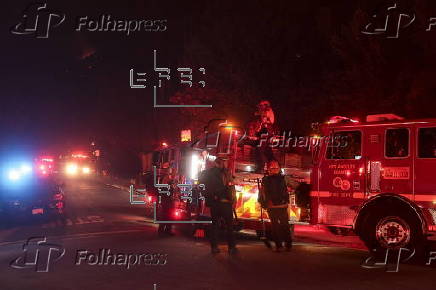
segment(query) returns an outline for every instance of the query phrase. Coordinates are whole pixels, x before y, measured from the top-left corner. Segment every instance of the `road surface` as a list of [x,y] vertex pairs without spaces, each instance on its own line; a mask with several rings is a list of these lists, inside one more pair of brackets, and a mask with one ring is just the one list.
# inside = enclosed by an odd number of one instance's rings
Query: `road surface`
[[[17,289],[77,289],[81,290],[90,289],[106,290],[119,289],[173,290],[178,289],[321,289],[434,289],[435,265],[401,264],[398,272],[387,272],[385,267],[373,269],[364,268],[360,265],[369,256],[355,237],[336,237],[314,227],[297,228],[294,249],[290,252],[276,253],[269,250],[252,235],[244,233],[238,235],[240,253],[236,256],[229,256],[224,245],[220,254],[213,256],[206,240],[185,235],[183,229],[176,229],[176,235],[171,237],[159,237],[156,233],[156,225],[145,219],[143,206],[129,204],[129,196],[125,190],[111,186],[104,180],[87,179],[83,180],[68,180],[66,184],[67,206],[67,218],[64,222],[53,220],[16,221],[12,220],[4,221],[0,231],[0,289],[10,290]],[[23,245],[30,238],[36,238],[31,240],[33,247],[29,246],[23,251]],[[46,242],[36,246],[38,238],[47,237]],[[37,262],[32,263],[36,254],[35,247],[40,249]],[[108,254],[118,254],[115,263]],[[396,268],[392,264],[388,270]],[[25,256],[27,264],[23,264]]]

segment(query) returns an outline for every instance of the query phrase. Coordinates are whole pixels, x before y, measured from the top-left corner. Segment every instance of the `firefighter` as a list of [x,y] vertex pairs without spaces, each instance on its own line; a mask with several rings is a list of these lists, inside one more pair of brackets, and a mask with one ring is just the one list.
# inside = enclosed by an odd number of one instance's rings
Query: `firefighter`
[[[176,187],[175,177],[171,172],[162,178],[162,184],[169,184],[169,191],[165,191],[159,192],[160,203],[158,216],[160,221],[170,221],[172,218],[171,214],[174,207],[174,198]],[[158,231],[159,235],[170,235],[170,236],[174,235],[172,231],[172,223],[159,223]]]
[[254,114],[260,116],[260,119],[266,119],[267,122],[274,125],[275,119],[274,111],[272,110],[270,102],[267,100],[262,100],[258,103],[257,107],[258,111]]
[[268,163],[268,171],[269,175],[265,176],[262,180],[262,184],[259,201],[262,207],[267,209],[268,215],[271,221],[272,237],[275,243],[276,251],[280,252],[283,248],[282,242],[285,242],[286,251],[292,250],[292,239],[290,230],[288,209],[289,197],[285,180],[280,171],[281,169],[278,161],[273,160]]
[[273,159],[273,154],[270,142],[270,139],[278,132],[277,128],[275,124],[275,117],[270,102],[266,100],[261,100],[257,106],[257,110],[254,115],[255,115],[255,119],[248,124],[248,135],[249,143],[253,146],[255,150],[256,162],[256,172],[262,173],[264,169],[264,165]]
[[210,209],[212,221],[210,235],[211,251],[214,255],[220,252],[218,245],[218,230],[220,221],[223,221],[226,231],[226,235],[229,254],[237,254],[238,251],[236,247],[235,239],[233,233],[233,210],[236,198],[233,183],[233,179],[228,169],[225,167],[224,160],[220,158],[216,158],[212,167],[203,172],[200,178],[201,183],[205,184],[205,192],[206,204]]

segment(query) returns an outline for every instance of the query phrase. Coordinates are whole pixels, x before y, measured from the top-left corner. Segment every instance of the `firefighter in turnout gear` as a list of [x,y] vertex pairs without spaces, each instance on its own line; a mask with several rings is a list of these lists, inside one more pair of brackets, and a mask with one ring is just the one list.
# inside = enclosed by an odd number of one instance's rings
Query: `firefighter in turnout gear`
[[272,237],[275,243],[276,251],[280,252],[283,247],[282,242],[285,242],[286,250],[290,251],[292,247],[292,240],[289,222],[288,206],[289,204],[289,195],[284,177],[280,171],[281,169],[278,161],[273,160],[268,163],[268,171],[269,175],[265,176],[262,180],[262,185],[259,200],[261,206],[267,210],[271,222],[272,232]]
[[224,160],[220,158],[217,158],[214,163],[214,167],[205,170],[200,178],[202,183],[205,184],[205,192],[206,204],[210,209],[212,221],[210,236],[211,250],[214,255],[220,252],[218,245],[218,230],[220,221],[222,221],[225,227],[229,254],[236,254],[237,250],[233,233],[233,207],[236,199],[232,177],[228,169],[224,165]]

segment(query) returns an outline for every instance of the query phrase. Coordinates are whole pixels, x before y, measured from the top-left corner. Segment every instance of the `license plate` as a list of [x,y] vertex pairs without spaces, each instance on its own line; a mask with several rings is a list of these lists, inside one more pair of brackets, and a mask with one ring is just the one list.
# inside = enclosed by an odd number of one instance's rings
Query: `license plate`
[[44,210],[43,208],[34,208],[36,209],[32,209],[32,213],[33,215],[38,214],[43,214]]

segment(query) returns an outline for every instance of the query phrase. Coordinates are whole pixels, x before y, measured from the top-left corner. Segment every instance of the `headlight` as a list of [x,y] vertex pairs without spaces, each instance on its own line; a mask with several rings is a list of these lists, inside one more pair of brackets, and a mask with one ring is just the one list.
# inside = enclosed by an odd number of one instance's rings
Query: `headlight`
[[85,174],[90,174],[91,171],[89,167],[83,167],[82,169],[82,173]]
[[27,164],[22,164],[20,168],[20,170],[21,172],[27,174],[25,173],[30,173],[32,170],[32,166]]
[[12,190],[19,189],[31,183],[33,179],[33,175],[32,173],[33,169],[33,165],[32,161],[26,160],[22,158],[13,159],[5,160],[0,162],[0,187],[10,189]]
[[20,179],[21,175],[21,174],[18,170],[12,169],[13,170],[9,170],[8,175],[8,179],[11,180],[15,181],[16,180]]
[[199,168],[200,163],[199,156],[195,154],[193,154],[191,158],[191,163],[190,174],[191,179],[195,179],[194,180],[198,178]]
[[7,173],[7,176],[9,180],[14,181],[21,179],[22,177],[31,173],[32,172],[32,168],[29,164],[25,163],[26,164],[23,164],[19,167],[9,169]]
[[70,175],[73,175],[77,174],[78,170],[78,168],[77,164],[70,163],[72,164],[67,164],[66,167],[66,173]]

